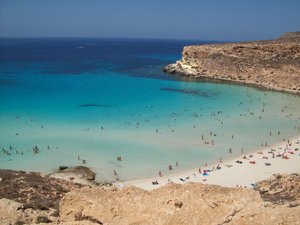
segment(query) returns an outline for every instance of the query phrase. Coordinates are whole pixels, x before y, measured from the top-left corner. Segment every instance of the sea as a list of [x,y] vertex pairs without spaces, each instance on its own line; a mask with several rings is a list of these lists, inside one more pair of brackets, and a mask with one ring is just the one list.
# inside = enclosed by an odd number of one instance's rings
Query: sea
[[[186,79],[181,76],[162,73],[162,68],[166,65],[180,60],[183,47],[188,45],[213,43],[208,41],[141,39],[61,38],[1,38],[0,46],[0,169],[8,169],[51,173],[57,170],[59,166],[70,166],[85,165],[97,173],[96,181],[103,182],[123,181],[157,176],[159,170],[164,175],[175,173],[223,160],[253,152],[265,145],[269,146],[273,144],[300,134],[300,96],[226,83]],[[172,164],[173,170],[167,168]]]

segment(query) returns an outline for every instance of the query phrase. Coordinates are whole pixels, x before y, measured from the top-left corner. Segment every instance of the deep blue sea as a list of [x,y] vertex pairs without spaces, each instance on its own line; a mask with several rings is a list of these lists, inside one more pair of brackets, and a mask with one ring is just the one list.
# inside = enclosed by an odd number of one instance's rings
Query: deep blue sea
[[[207,162],[217,161],[221,157],[225,159],[241,154],[241,148],[245,152],[250,152],[261,147],[262,142],[270,144],[300,134],[300,96],[262,90],[230,84],[188,81],[173,75],[164,74],[161,70],[163,66],[180,59],[183,47],[187,45],[207,43],[198,41],[122,39],[70,39],[0,39],[0,149],[0,168],[50,172],[62,165],[70,166],[83,165],[82,160],[86,160],[86,165],[96,171],[98,181],[126,180],[156,176],[159,170],[167,174],[197,167]],[[172,172],[168,171],[168,164],[174,165],[177,160],[179,164]],[[33,152],[35,145],[39,150],[38,154]],[[117,170],[118,176],[114,176],[113,170]],[[122,157],[122,161],[117,160],[118,155]],[[229,148],[234,152],[230,155]]]

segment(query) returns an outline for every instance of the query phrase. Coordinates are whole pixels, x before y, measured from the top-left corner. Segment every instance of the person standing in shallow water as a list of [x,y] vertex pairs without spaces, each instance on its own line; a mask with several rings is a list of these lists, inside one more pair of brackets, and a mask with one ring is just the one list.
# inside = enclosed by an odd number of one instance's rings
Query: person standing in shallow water
[[161,171],[160,169],[158,175],[159,173],[159,177],[162,177],[163,176]]

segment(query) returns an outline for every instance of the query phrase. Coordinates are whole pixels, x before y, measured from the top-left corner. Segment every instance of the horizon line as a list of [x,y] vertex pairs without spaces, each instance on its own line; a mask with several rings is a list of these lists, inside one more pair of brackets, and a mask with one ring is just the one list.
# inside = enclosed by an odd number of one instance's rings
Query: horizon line
[[[221,43],[228,42],[240,42],[251,41],[260,40],[262,39],[248,40],[225,40],[211,39],[207,39],[187,38],[177,38],[157,37],[100,37],[102,36],[96,37],[88,37],[68,36],[17,36],[0,36],[0,39],[126,39],[131,40],[129,39],[136,40],[165,40],[184,41],[194,41],[211,42],[215,42],[213,43],[219,42],[223,42]],[[268,40],[270,39],[265,39]]]

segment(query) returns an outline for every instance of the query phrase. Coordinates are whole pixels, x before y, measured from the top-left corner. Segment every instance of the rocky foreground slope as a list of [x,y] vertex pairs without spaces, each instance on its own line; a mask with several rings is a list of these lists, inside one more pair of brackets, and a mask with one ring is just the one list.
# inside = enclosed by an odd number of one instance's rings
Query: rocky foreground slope
[[[149,192],[138,188],[131,188],[117,189],[113,187],[86,186],[78,185],[48,177],[43,177],[36,174],[11,171],[0,172],[0,224],[68,224],[72,225],[89,224],[168,224],[172,225],[197,224],[213,225],[222,224],[236,224],[240,225],[247,224],[300,224],[300,174],[282,175],[274,175],[270,179],[257,183],[256,190],[241,188],[228,188],[212,185],[189,183],[184,185],[172,184]],[[7,190],[10,184],[12,190]]]
[[184,47],[182,55],[182,59],[174,64],[170,64],[164,68],[164,71],[171,74],[180,74],[189,77],[204,79],[209,79],[234,82],[243,84],[247,84],[274,90],[285,91],[300,94],[300,32],[294,32],[285,34],[277,40],[234,43],[220,44],[198,45]]

